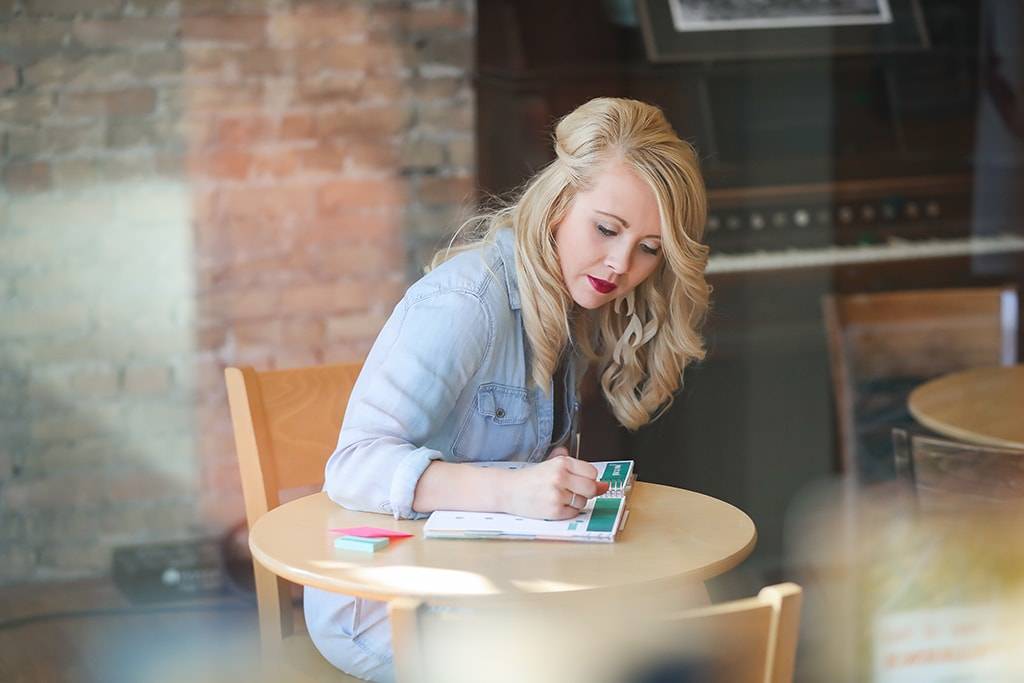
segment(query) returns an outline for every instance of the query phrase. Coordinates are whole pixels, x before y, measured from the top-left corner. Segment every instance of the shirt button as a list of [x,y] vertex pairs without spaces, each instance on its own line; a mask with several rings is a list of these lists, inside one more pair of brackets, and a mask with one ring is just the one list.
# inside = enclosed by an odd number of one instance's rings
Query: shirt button
[[504,409],[502,408],[497,408],[495,412],[495,416],[498,418],[502,418],[505,417],[506,413]]

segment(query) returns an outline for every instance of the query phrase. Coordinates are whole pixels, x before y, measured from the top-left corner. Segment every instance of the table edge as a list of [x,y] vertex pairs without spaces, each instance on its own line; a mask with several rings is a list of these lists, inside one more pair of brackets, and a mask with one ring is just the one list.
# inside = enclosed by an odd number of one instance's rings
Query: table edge
[[[247,544],[254,560],[276,576],[300,585],[371,600],[386,601],[401,598],[411,598],[427,600],[434,604],[461,604],[505,600],[521,596],[505,594],[473,594],[445,595],[427,594],[404,591],[391,591],[384,593],[367,591],[363,585],[350,584],[340,580],[324,581],[321,576],[298,570],[264,553],[253,541],[254,532],[270,511],[255,521],[248,535]],[[629,585],[639,586],[669,582],[687,583],[707,580],[721,575],[741,564],[753,552],[759,536],[756,525],[746,512],[726,501],[689,489],[681,489],[713,500],[720,504],[728,505],[742,515],[750,525],[752,532],[750,539],[743,547],[730,555],[702,568],[670,577],[649,580]],[[581,588],[563,592],[576,594],[614,590],[616,586],[603,586],[594,588]],[[327,497],[326,492],[319,491],[294,499],[299,500],[320,496]],[[651,482],[636,482],[643,485],[670,488],[679,488]],[[503,542],[497,540],[487,542]]]

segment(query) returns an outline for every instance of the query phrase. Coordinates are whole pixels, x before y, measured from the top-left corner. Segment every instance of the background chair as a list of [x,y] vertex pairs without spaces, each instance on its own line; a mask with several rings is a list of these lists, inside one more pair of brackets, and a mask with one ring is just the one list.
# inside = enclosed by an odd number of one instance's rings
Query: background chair
[[[249,367],[226,367],[225,377],[248,522],[250,528],[260,516],[284,502],[289,492],[319,489],[323,483],[325,464],[336,445],[345,409],[361,365],[348,364],[259,372]],[[304,629],[304,623],[292,597],[295,586],[253,562],[264,667],[280,674],[281,681],[312,680],[355,681],[329,664],[316,650]]]
[[397,600],[390,605],[398,683],[440,683],[529,681],[533,683],[612,683],[642,683],[648,681],[728,681],[732,683],[782,683],[792,680],[799,626],[802,591],[796,584],[787,583],[763,588],[756,597],[675,613],[649,614],[635,608],[628,594],[597,594],[586,604],[570,596],[568,606],[552,593],[528,604],[519,603],[493,609],[468,611],[432,608],[414,600]]
[[946,373],[975,366],[1014,364],[1017,358],[1018,308],[1016,288],[1006,287],[907,291],[823,297],[823,310],[828,340],[838,439],[838,471],[853,474],[866,483],[892,478],[891,428],[915,426],[907,408],[907,397],[912,389],[924,381]]
[[914,434],[902,429],[894,429],[892,434],[895,468],[898,476],[912,485],[919,510],[928,512],[943,511],[968,511],[983,512],[1004,507],[1024,508],[1024,451],[983,446]]

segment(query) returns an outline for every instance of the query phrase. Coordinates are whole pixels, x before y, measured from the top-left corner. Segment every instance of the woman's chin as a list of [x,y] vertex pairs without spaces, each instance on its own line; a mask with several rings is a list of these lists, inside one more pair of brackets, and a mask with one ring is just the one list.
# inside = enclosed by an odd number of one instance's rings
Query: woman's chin
[[582,308],[589,310],[597,309],[611,301],[609,296],[600,294],[592,290],[592,287],[589,291],[579,292],[573,292],[572,296],[574,303]]

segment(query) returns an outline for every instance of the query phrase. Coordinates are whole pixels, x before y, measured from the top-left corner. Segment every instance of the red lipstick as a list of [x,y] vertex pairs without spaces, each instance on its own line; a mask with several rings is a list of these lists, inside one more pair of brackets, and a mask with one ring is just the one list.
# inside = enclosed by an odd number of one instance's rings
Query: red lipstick
[[600,293],[605,294],[609,293],[616,289],[617,285],[608,281],[597,278],[587,275],[588,281],[594,289]]

